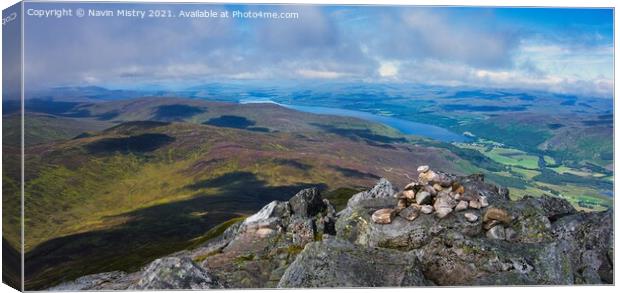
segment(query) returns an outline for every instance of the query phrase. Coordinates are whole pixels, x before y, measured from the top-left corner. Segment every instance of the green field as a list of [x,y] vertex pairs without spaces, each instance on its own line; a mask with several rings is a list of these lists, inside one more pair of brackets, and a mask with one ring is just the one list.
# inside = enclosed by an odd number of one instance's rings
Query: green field
[[[577,208],[583,210],[603,210],[613,206],[613,199],[601,193],[600,187],[607,182],[613,182],[613,175],[590,171],[585,168],[578,169],[563,165],[559,165],[557,160],[549,155],[544,155],[543,159],[546,165],[550,165],[554,167],[543,167],[547,170],[543,173],[539,161],[539,157],[535,155],[488,140],[479,139],[474,142],[468,143],[454,143],[461,148],[475,150],[497,163],[504,165],[508,170],[508,174],[504,171],[494,171],[491,180],[495,179],[496,183],[510,187],[512,199],[517,199],[527,195],[538,196],[549,194],[566,198]],[[501,182],[506,178],[514,178],[509,182]],[[552,176],[546,174],[557,174]]]

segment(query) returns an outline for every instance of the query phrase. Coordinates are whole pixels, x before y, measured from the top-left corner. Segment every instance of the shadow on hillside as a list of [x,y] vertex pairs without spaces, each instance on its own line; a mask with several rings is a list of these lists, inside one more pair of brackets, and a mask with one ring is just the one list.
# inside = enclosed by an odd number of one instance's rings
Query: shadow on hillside
[[223,191],[217,195],[207,196],[199,195],[193,198],[181,201],[163,204],[137,210],[117,216],[130,219],[123,224],[109,229],[81,233],[53,239],[42,243],[26,254],[26,288],[30,290],[46,288],[64,281],[73,280],[84,275],[115,270],[134,271],[156,258],[187,248],[191,240],[201,236],[214,226],[242,214],[251,214],[273,200],[287,200],[303,188],[314,187],[325,188],[324,184],[298,184],[286,186],[267,186],[265,182],[256,178],[254,174],[243,172],[234,172],[209,180],[202,181],[188,187],[196,190],[205,187],[218,187]]
[[202,123],[203,124],[213,126],[231,128],[248,130],[258,132],[270,132],[269,128],[261,127],[255,127],[256,122],[241,116],[228,115],[224,115],[219,117],[210,119]]
[[170,105],[163,105],[156,108],[153,114],[153,119],[161,121],[181,121],[185,119],[190,118],[198,114],[206,112],[206,109],[203,107],[196,107],[188,105],[178,104],[174,104]]
[[141,135],[117,138],[104,138],[88,144],[84,147],[92,154],[102,154],[119,152],[124,153],[134,153],[151,152],[168,144],[173,142],[176,138],[163,134],[151,133],[139,134]]
[[121,123],[106,129],[102,132],[118,132],[122,133],[129,134],[134,131],[140,131],[147,130],[158,127],[166,126],[171,124],[170,122],[152,121],[130,121]]
[[8,285],[20,291],[21,285],[21,256],[20,252],[16,249],[3,237],[2,240],[2,281]]
[[235,196],[237,200],[255,202],[257,198],[263,203],[259,207],[273,200],[287,200],[300,190],[305,188],[316,187],[323,191],[328,187],[324,184],[313,184],[299,183],[294,185],[284,186],[266,186],[267,182],[256,177],[256,175],[250,172],[231,172],[215,178],[202,180],[187,186],[188,189],[197,190],[207,188],[214,188],[225,189],[224,193],[231,194],[228,196]]
[[289,159],[278,158],[273,160],[276,164],[281,165],[283,165],[295,168],[303,171],[307,171],[311,169],[312,169],[312,165],[307,164],[300,162],[296,160],[290,159]]
[[330,165],[329,167],[337,171],[343,175],[344,176],[351,178],[357,178],[362,179],[367,178],[376,179],[380,179],[380,176],[378,176],[374,174],[363,172],[353,169]]
[[320,128],[324,131],[357,141],[361,139],[368,141],[371,141],[383,143],[403,143],[408,141],[404,138],[398,138],[386,136],[374,133],[368,129],[341,128],[334,126],[315,123],[311,123],[312,125]]

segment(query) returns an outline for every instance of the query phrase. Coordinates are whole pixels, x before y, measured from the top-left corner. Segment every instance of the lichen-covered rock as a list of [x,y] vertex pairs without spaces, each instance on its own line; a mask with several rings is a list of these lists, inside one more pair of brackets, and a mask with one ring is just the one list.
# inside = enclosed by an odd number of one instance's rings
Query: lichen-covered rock
[[556,243],[542,244],[514,244],[504,241],[489,241],[483,238],[469,238],[454,231],[435,238],[427,245],[416,251],[424,269],[425,276],[430,280],[439,285],[450,285],[497,284],[491,281],[493,277],[501,276],[503,279],[500,284],[566,284],[571,282],[571,276],[570,255],[562,254]]
[[459,177],[456,181],[463,186],[465,190],[464,195],[467,200],[475,200],[477,201],[480,196],[484,196],[488,204],[492,205],[497,203],[502,202],[510,201],[507,190],[501,189],[494,185],[484,182],[484,176],[481,174],[476,174],[463,177]]
[[358,205],[359,202],[370,199],[379,198],[389,198],[394,196],[397,192],[393,186],[387,179],[381,178],[372,189],[358,193],[354,195],[349,199],[347,203],[347,207],[342,211],[337,214],[339,215],[350,210],[350,209]]
[[[415,286],[431,284],[444,285],[542,285],[613,283],[613,212],[579,213],[564,199],[549,196],[524,198],[517,201],[509,201],[507,189],[486,183],[482,174],[462,177],[434,171],[433,181],[426,185],[420,182],[412,182],[405,189],[411,195],[421,191],[429,193],[432,205],[420,205],[400,194],[384,178],[369,191],[359,193],[350,199],[346,208],[337,214],[328,200],[322,199],[318,190],[310,189],[299,192],[288,202],[273,201],[244,221],[231,225],[222,235],[195,249],[173,255],[174,262],[166,258],[156,261],[139,272],[129,274],[114,272],[88,276],[57,286],[63,290],[118,290],[174,286],[178,288],[206,287],[251,288],[288,287]],[[388,224],[380,224],[373,221],[373,212],[388,208],[399,215]],[[443,208],[450,211],[441,217]],[[181,274],[168,273],[175,270]]]
[[409,221],[413,221],[414,220],[419,216],[420,212],[420,211],[417,207],[413,206],[410,206],[404,209],[399,212],[399,216]]
[[336,236],[362,246],[379,247],[407,250],[415,249],[427,244],[429,240],[434,236],[443,233],[448,230],[455,230],[466,235],[476,236],[482,232],[482,225],[480,221],[472,223],[468,221],[461,215],[445,217],[441,219],[432,214],[428,214],[420,213],[416,219],[412,221],[408,221],[402,217],[395,217],[389,225],[375,223],[371,218],[372,213],[378,209],[389,207],[390,202],[383,202],[384,206],[371,205],[369,201],[364,201],[350,212],[342,215],[336,222]]
[[311,219],[294,219],[292,223],[287,226],[287,232],[292,235],[292,243],[301,247],[305,246],[308,243],[314,241],[316,230],[314,221]]
[[318,189],[314,188],[308,188],[310,189],[305,189],[299,192],[288,201],[292,211],[295,216],[304,217],[313,217],[326,208],[325,204],[319,193]]
[[362,246],[410,249],[418,247],[424,244],[430,236],[428,229],[433,225],[429,223],[435,221],[433,215],[420,214],[413,222],[397,216],[389,225],[378,224],[371,220],[371,215],[374,210],[373,208],[365,208],[362,206],[358,206],[349,213],[340,217],[336,224],[337,237]]
[[127,290],[131,284],[131,280],[125,272],[117,271],[108,272],[84,276],[72,281],[68,282],[46,289],[50,291],[67,291],[90,290]]
[[186,257],[182,258],[174,257],[168,257],[155,260],[151,263],[141,272],[141,276],[137,282],[128,288],[134,290],[147,289],[151,290],[172,289],[202,289],[223,288],[223,286],[216,280],[212,274],[202,267],[199,266],[190,259]]
[[595,283],[613,283],[613,241],[614,237],[613,224],[613,214],[610,210],[605,212],[583,213],[574,214],[560,218],[552,224],[552,231],[554,238],[565,243],[565,253],[572,256],[570,259],[575,277],[575,282],[584,284]]
[[421,286],[433,284],[426,280],[420,269],[419,263],[414,252],[402,252],[385,249],[371,249],[354,245],[346,241],[335,239],[329,239],[307,245],[285,272],[277,286],[281,288],[306,288],[329,287],[385,287],[408,286]]
[[544,195],[540,197],[524,197],[521,201],[525,202],[529,202],[530,204],[538,207],[542,210],[544,215],[552,221],[554,221],[559,218],[565,216],[577,213],[576,209],[566,200],[558,197]]
[[294,260],[297,254],[309,243],[325,237],[330,234],[335,234],[335,210],[329,201],[321,198],[320,192],[311,189],[295,194],[293,204],[282,202],[271,203],[250,218],[256,219],[231,226],[224,233],[222,240],[210,242],[190,253],[192,258],[198,258],[203,266],[213,273],[228,288],[271,288],[276,286],[285,270]]

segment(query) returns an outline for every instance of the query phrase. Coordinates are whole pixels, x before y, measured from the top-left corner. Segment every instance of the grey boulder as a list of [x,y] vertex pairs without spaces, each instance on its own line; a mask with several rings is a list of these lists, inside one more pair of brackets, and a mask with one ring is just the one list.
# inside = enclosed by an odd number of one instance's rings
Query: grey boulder
[[388,249],[360,247],[343,240],[330,238],[325,240],[308,244],[286,271],[279,282],[278,287],[283,288],[352,287],[384,287],[407,286],[419,286],[432,285],[432,283],[425,279],[420,268],[416,255],[412,252],[404,252]]
[[147,289],[151,290],[168,289],[201,289],[224,288],[207,270],[193,262],[189,257],[166,257],[155,260],[145,267],[141,273],[141,277],[136,283],[129,287],[129,289]]

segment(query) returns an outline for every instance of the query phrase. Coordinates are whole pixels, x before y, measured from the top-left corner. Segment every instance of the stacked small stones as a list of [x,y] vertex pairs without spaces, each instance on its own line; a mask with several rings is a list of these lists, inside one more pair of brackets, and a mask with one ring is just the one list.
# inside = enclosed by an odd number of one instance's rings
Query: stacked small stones
[[513,221],[513,217],[505,210],[500,208],[494,207],[489,207],[485,212],[483,216],[483,228],[487,231],[486,236],[491,239],[512,240],[516,233],[510,226],[511,222]]
[[[483,196],[470,194],[465,192],[465,188],[461,184],[445,174],[432,171],[427,165],[418,167],[418,180],[407,185],[403,190],[395,195],[398,199],[398,205],[394,208],[387,208],[378,210],[372,214],[372,218],[375,223],[386,224],[391,223],[395,216],[398,215],[410,221],[415,220],[421,213],[428,214],[435,214],[438,218],[443,218],[455,211],[463,211],[469,209],[475,209],[479,210],[489,205],[487,198]],[[476,213],[469,212],[462,214],[468,222],[475,222],[479,219]]]
[[[434,214],[439,218],[443,218],[454,212],[467,211],[461,214],[469,223],[476,223],[479,219],[478,213],[482,215],[482,227],[486,232],[486,236],[492,239],[511,240],[515,237],[516,233],[510,226],[514,218],[509,212],[501,208],[490,206],[486,197],[466,191],[464,186],[457,181],[445,174],[432,171],[427,165],[418,167],[418,180],[407,185],[402,192],[394,194],[398,199],[397,207],[379,209],[372,214],[372,220],[379,224],[390,224],[395,217],[399,216],[412,222],[421,214]],[[472,211],[480,209],[480,213]]]

